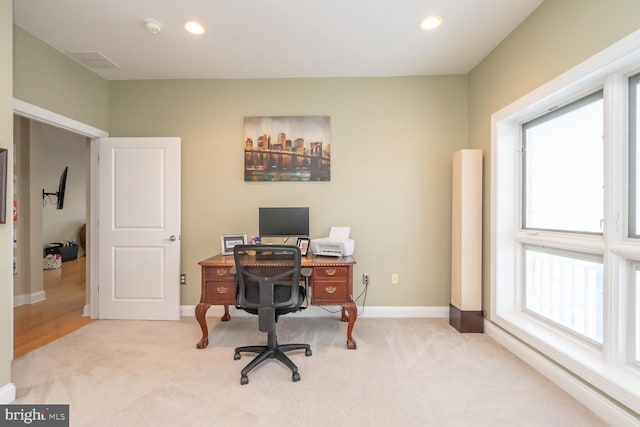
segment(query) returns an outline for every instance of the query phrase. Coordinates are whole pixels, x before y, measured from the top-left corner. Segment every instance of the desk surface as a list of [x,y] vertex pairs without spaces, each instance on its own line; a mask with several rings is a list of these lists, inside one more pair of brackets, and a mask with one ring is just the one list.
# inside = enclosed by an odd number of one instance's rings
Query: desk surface
[[[347,266],[356,264],[355,260],[350,256],[338,257],[322,256],[310,255],[301,257],[301,262],[302,266],[316,266],[320,267],[325,266]],[[234,255],[224,255],[218,254],[197,263],[202,266],[234,266]],[[271,263],[274,261],[264,261]]]

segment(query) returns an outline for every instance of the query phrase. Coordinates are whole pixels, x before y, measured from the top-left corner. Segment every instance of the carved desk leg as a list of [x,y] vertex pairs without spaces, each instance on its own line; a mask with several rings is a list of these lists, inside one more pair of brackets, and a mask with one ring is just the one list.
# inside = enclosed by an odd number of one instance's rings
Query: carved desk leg
[[341,321],[344,322],[348,322],[348,316],[345,307],[345,305],[342,306],[341,315]]
[[224,305],[224,314],[221,319],[221,321],[229,321],[230,319],[229,309],[229,305]]
[[201,349],[208,347],[208,330],[206,322],[206,313],[211,305],[206,303],[198,303],[195,309],[195,316],[201,328],[203,334],[201,340],[197,343],[196,348]]
[[356,341],[352,337],[352,333],[357,316],[357,307],[355,302],[351,301],[343,305],[343,311],[342,309],[343,317],[343,322],[344,320],[345,312],[348,313],[348,317],[347,342],[347,348],[356,350],[357,346]]

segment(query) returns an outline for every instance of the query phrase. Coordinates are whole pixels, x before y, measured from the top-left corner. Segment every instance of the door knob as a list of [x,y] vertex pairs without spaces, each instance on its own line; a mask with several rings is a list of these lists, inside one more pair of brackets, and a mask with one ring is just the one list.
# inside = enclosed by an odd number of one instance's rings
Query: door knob
[[170,241],[176,241],[177,239],[175,235],[171,235],[169,238]]

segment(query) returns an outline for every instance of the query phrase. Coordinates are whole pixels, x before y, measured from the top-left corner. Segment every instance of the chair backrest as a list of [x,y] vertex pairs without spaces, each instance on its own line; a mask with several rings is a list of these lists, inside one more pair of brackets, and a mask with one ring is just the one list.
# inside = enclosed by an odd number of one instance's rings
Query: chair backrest
[[295,307],[300,304],[299,297],[299,289],[301,265],[301,252],[297,246],[281,245],[236,245],[234,249],[234,257],[236,272],[236,279],[238,287],[237,303],[240,308],[268,308],[275,309]]

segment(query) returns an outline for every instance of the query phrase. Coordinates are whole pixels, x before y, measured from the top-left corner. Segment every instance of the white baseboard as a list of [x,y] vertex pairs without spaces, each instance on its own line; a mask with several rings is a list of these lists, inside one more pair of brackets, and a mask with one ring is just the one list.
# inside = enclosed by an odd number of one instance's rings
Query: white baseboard
[[16,396],[16,391],[15,387],[13,383],[9,383],[0,388],[0,404],[9,404],[15,400]]
[[484,332],[504,347],[577,400],[609,424],[613,426],[627,427],[638,426],[640,421],[636,416],[606,397],[603,393],[588,385],[572,374],[519,340],[490,321],[484,320]]
[[82,316],[85,317],[90,317],[90,312],[91,314],[90,308],[90,304],[85,304],[83,308],[83,312]]
[[28,304],[32,304],[43,301],[47,298],[44,290],[43,290],[30,294],[26,294],[18,295],[14,296],[13,301],[13,308]]
[[[370,307],[365,307],[363,312],[362,307],[358,307],[358,317],[365,318],[449,318],[449,307],[424,307],[402,306],[372,306]],[[306,309],[295,313],[289,314],[289,316],[308,317],[330,317],[338,315],[341,311],[341,306],[328,306],[324,307],[316,306],[310,306]],[[195,305],[181,305],[180,312],[182,317],[195,317]],[[223,306],[211,306],[207,313],[207,317],[221,317],[224,312]],[[229,306],[230,315],[235,317],[252,316],[242,310],[238,310],[233,306]]]

